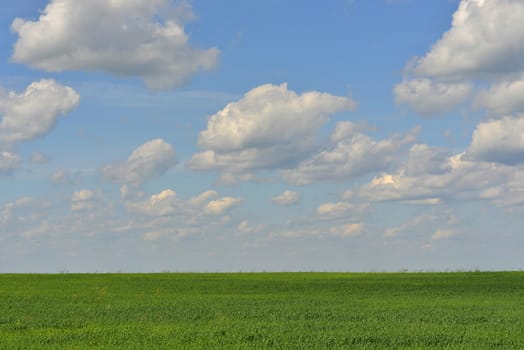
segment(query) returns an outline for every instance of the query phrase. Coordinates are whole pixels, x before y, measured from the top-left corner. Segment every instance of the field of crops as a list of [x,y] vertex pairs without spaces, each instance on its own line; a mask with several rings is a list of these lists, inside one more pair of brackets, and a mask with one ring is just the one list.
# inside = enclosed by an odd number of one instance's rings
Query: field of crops
[[524,273],[469,273],[334,274],[330,273],[189,274],[114,274],[0,275],[0,349],[292,349],[412,349],[419,348],[494,349],[524,349]]

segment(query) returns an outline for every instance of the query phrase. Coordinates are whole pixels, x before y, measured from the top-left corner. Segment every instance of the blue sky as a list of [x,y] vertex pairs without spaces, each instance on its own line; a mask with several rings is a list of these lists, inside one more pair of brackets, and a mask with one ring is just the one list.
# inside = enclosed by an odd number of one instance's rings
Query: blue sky
[[395,0],[309,2],[289,1],[201,1],[137,0],[133,1],[7,0],[0,5],[0,184],[0,272],[117,271],[373,271],[471,269],[523,269],[524,153],[524,3],[514,0]]

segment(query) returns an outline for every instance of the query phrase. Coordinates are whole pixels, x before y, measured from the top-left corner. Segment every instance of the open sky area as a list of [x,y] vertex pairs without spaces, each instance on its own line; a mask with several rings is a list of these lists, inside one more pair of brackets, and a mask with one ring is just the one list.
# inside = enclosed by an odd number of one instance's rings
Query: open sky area
[[524,218],[524,1],[518,0],[402,0],[265,1],[77,0],[2,0],[0,8],[0,272],[301,271],[373,271],[471,269],[504,270],[523,269]]

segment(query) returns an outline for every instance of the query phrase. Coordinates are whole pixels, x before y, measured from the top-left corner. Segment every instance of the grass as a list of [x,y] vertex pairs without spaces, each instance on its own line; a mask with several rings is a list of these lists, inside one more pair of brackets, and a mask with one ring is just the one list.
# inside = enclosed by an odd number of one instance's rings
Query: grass
[[218,274],[69,274],[47,275],[0,275],[0,349],[495,349],[524,349],[524,272],[468,272],[464,273],[400,273],[394,274],[288,273]]

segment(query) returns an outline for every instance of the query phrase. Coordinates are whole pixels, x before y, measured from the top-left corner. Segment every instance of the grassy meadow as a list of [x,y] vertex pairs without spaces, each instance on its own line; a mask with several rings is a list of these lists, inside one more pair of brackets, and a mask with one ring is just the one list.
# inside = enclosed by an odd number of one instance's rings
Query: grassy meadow
[[397,273],[391,274],[313,273],[175,274],[106,274],[0,275],[0,349],[495,349],[524,349],[524,272],[466,272],[462,273]]

